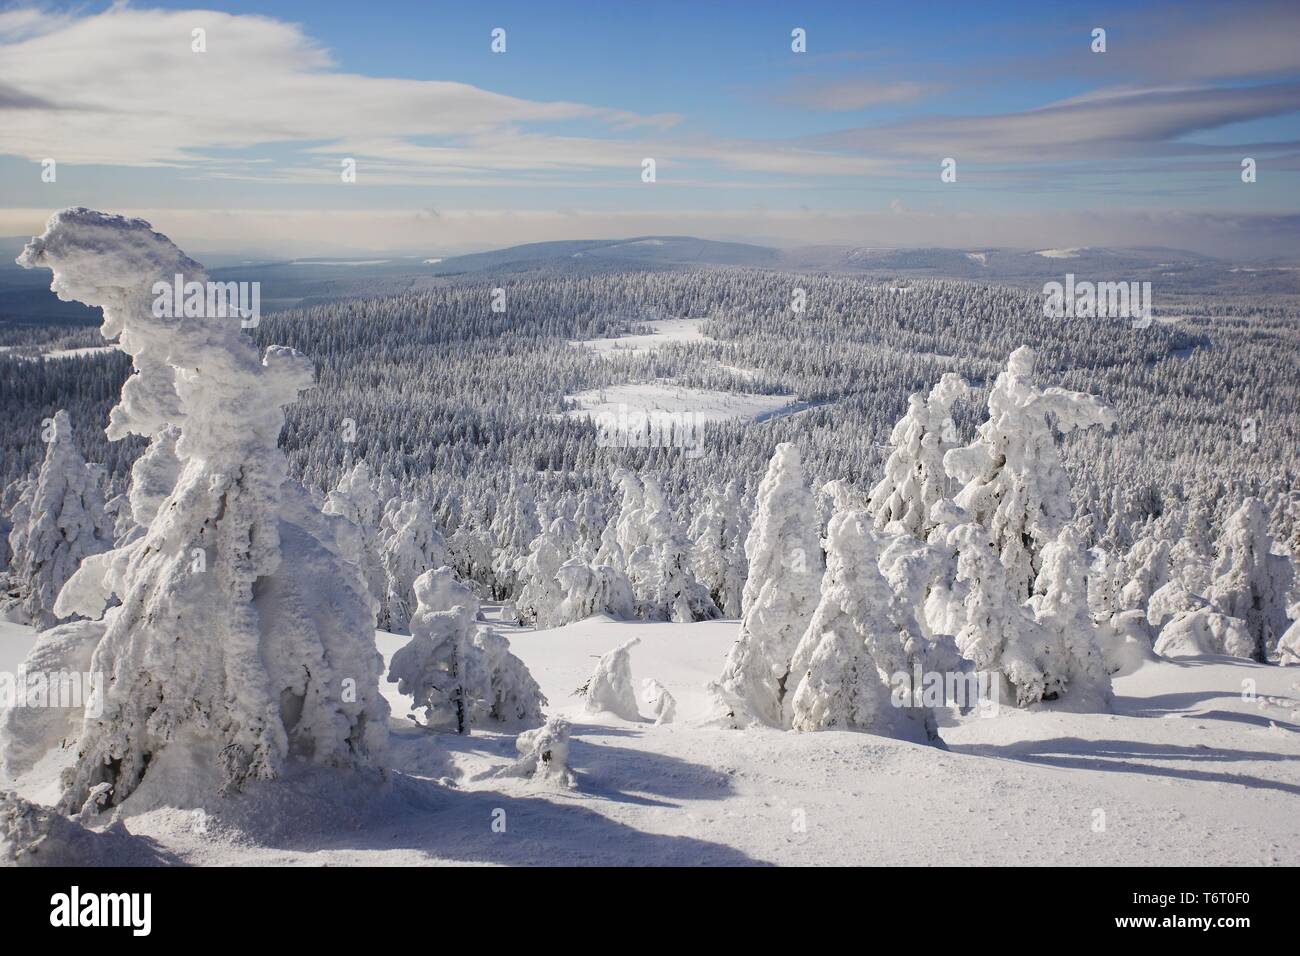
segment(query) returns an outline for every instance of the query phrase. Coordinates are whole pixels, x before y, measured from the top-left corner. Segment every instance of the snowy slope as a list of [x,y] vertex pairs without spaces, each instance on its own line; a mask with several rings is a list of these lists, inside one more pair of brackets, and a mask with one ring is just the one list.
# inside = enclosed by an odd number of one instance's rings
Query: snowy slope
[[[394,713],[392,785],[360,781],[350,788],[320,787],[312,777],[194,811],[156,809],[127,818],[128,829],[149,838],[158,857],[200,863],[903,864],[1253,865],[1300,864],[1300,670],[1197,657],[1153,664],[1116,681],[1116,714],[1088,715],[1003,709],[1001,716],[944,720],[948,752],[854,733],[735,732],[692,725],[708,709],[702,683],[719,672],[737,623],[655,624],[594,619],[552,631],[504,630],[551,700],[550,712],[569,716],[575,725],[570,759],[579,784],[575,791],[549,791],[517,779],[473,779],[513,757],[513,736],[484,733],[465,739],[429,735],[404,721],[408,703],[386,688]],[[642,639],[631,655],[635,683],[653,676],[678,700],[678,722],[663,726],[586,714],[572,691],[586,680],[600,655],[635,635]],[[0,669],[11,672],[33,637],[28,629],[6,624],[0,632]],[[52,764],[22,784],[24,794],[50,798]],[[387,658],[406,638],[379,633],[379,647]],[[1242,700],[1242,681],[1254,680],[1260,699]],[[506,832],[491,830],[496,810],[505,810]]]

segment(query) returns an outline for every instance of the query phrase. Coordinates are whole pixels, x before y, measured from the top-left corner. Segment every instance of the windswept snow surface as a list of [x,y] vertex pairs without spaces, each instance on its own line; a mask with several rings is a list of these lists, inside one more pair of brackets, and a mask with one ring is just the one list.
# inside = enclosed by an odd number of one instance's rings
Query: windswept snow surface
[[[489,776],[517,759],[512,734],[432,735],[403,720],[410,703],[384,684],[393,713],[391,784],[359,777],[354,790],[312,789],[315,778],[283,782],[204,808],[148,809],[125,818],[159,861],[223,864],[841,864],[1296,865],[1300,858],[1300,670],[1207,656],[1154,663],[1115,681],[1116,713],[1098,715],[1004,708],[1000,716],[940,719],[948,751],[851,732],[736,731],[698,726],[711,707],[703,684],[717,674],[738,631],[735,620],[681,624],[621,623],[598,617],[552,631],[502,628],[551,701],[547,714],[572,721],[569,761],[577,789],[547,786],[528,779]],[[599,657],[633,636],[632,681],[657,680],[677,698],[677,719],[664,725],[587,714],[573,691],[589,677]],[[0,671],[12,672],[35,637],[29,628],[0,624]],[[22,783],[21,795],[48,803],[57,761],[48,761]],[[380,632],[377,642],[386,659],[409,638]],[[1243,700],[1243,680],[1255,681],[1257,700]],[[506,832],[492,831],[495,811],[505,811]]]

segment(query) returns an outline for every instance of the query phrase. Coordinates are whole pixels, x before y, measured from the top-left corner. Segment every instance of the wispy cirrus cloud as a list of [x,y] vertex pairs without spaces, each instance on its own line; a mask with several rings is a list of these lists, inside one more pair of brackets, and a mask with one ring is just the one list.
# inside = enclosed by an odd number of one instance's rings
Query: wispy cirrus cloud
[[906,81],[884,82],[872,79],[851,77],[818,82],[796,81],[790,90],[776,97],[779,102],[820,111],[857,111],[872,107],[914,102],[934,94],[943,88],[936,84]]

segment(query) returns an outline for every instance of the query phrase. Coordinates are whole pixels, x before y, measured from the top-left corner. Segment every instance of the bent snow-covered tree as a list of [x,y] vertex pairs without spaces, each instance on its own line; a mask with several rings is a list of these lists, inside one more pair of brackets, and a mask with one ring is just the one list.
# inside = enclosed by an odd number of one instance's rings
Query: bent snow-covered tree
[[755,514],[746,544],[750,573],[744,589],[742,617],[738,640],[731,650],[721,676],[708,687],[719,703],[726,722],[737,728],[759,723],[774,727],[789,726],[782,713],[786,695],[795,688],[788,682],[793,654],[817,606],[824,564],[812,496],[805,483],[798,449],[792,443],[778,444],[757,494]]
[[1006,369],[998,375],[988,399],[989,418],[978,429],[972,445],[951,450],[943,457],[946,470],[965,485],[955,499],[986,531],[1007,572],[1010,598],[1021,602],[1030,596],[1040,565],[1041,552],[1073,517],[1070,483],[1057,448],[1056,434],[1099,425],[1108,430],[1116,422],[1113,410],[1094,396],[1058,388],[1039,389],[1033,382],[1034,350],[1024,345],[1012,352]]
[[[107,437],[156,436],[174,424],[179,478],[143,534],[123,548],[88,558],[65,587],[56,610],[101,618],[89,670],[102,677],[93,690],[100,715],[84,719],[60,806],[75,811],[106,783],[111,803],[120,803],[172,758],[188,767],[208,767],[214,787],[236,790],[250,779],[276,778],[291,759],[346,768],[375,763],[386,749],[388,708],[377,687],[383,665],[373,639],[374,605],[352,561],[338,550],[336,524],[317,510],[301,487],[286,480],[286,459],[277,446],[286,406],[313,383],[311,362],[293,349],[271,346],[260,358],[237,318],[212,315],[203,307],[204,268],[143,222],[76,207],[57,213],[18,258],[21,266],[53,269],[52,289],[62,298],[104,308],[103,334],[132,356],[134,367],[111,414]],[[154,316],[155,283],[168,290],[177,274],[195,290],[184,318]],[[113,594],[121,603],[104,610]]]
[[26,483],[14,507],[9,542],[12,554],[10,576],[19,594],[20,607],[38,631],[59,623],[53,608],[59,592],[85,557],[103,552],[112,546],[112,524],[105,514],[103,496],[94,471],[87,465],[74,444],[68,412],[60,410],[45,426],[46,453],[36,478]]

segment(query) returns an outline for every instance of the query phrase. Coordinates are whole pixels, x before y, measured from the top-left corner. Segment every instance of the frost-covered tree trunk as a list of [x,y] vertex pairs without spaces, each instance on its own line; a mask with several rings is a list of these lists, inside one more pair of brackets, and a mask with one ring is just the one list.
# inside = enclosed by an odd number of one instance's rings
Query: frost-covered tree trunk
[[59,592],[84,558],[108,550],[113,544],[112,525],[104,510],[104,501],[95,470],[88,467],[74,444],[69,416],[62,410],[45,423],[46,452],[41,467],[33,479],[26,484],[12,512],[9,545],[12,553],[10,579],[18,590],[23,611],[36,630],[44,630],[60,622],[54,608]]
[[1093,396],[1057,388],[1039,389],[1032,380],[1035,352],[1024,345],[1012,352],[1006,369],[997,377],[988,400],[989,419],[978,428],[976,440],[969,446],[948,451],[943,460],[947,471],[965,485],[955,499],[987,532],[1006,573],[1010,597],[1018,603],[1029,597],[1038,571],[1041,551],[1073,517],[1070,486],[1056,443],[1056,434],[1099,425],[1108,429],[1116,422],[1113,410]]
[[923,539],[933,530],[930,513],[934,505],[951,494],[951,480],[944,468],[944,454],[957,446],[956,431],[951,417],[953,404],[970,391],[965,381],[955,373],[946,373],[925,398],[920,392],[910,395],[908,412],[894,427],[890,439],[893,450],[885,463],[884,476],[870,492],[867,509],[874,517],[876,531],[881,531],[892,522],[899,522],[899,530]]
[[872,516],[866,511],[840,511],[831,517],[826,535],[827,561],[819,602],[794,653],[788,677],[793,689],[784,701],[788,726],[800,731],[835,729],[862,731],[920,741],[932,741],[939,737],[933,711],[922,705],[910,683],[896,696],[891,682],[908,680],[927,666],[928,645],[916,627],[910,609],[903,607],[878,569],[880,547],[872,529]]
[[[52,289],[63,299],[104,307],[103,333],[133,357],[134,368],[110,417],[109,439],[136,433],[154,438],[174,424],[179,476],[142,536],[123,548],[88,558],[64,588],[55,611],[104,618],[89,670],[100,676],[94,692],[99,716],[84,721],[60,806],[76,810],[101,783],[109,785],[111,803],[120,803],[168,762],[211,769],[214,784],[226,789],[277,776],[291,759],[348,768],[375,763],[386,749],[388,708],[377,688],[382,666],[373,638],[373,605],[351,561],[338,550],[339,527],[315,509],[305,491],[286,480],[286,460],[276,445],[287,405],[312,383],[312,362],[292,349],[273,346],[260,358],[237,318],[190,314],[177,320],[153,315],[154,283],[204,282],[204,269],[144,222],[77,208],[58,212],[22,253],[20,265],[53,269]],[[104,610],[111,594],[122,603]]]
[[1254,643],[1251,658],[1263,662],[1276,653],[1278,640],[1289,627],[1285,609],[1294,579],[1294,570],[1289,557],[1272,553],[1274,542],[1268,531],[1267,515],[1260,499],[1252,497],[1245,500],[1227,521],[1216,545],[1212,579],[1207,596],[1213,605],[1225,614],[1244,621]]
[[754,517],[745,546],[750,572],[745,586],[740,631],[719,679],[709,686],[729,724],[737,728],[759,723],[775,727],[789,726],[782,710],[787,694],[794,690],[790,681],[792,656],[817,606],[824,564],[816,523],[813,498],[805,483],[799,452],[793,444],[778,444],[758,491]]

